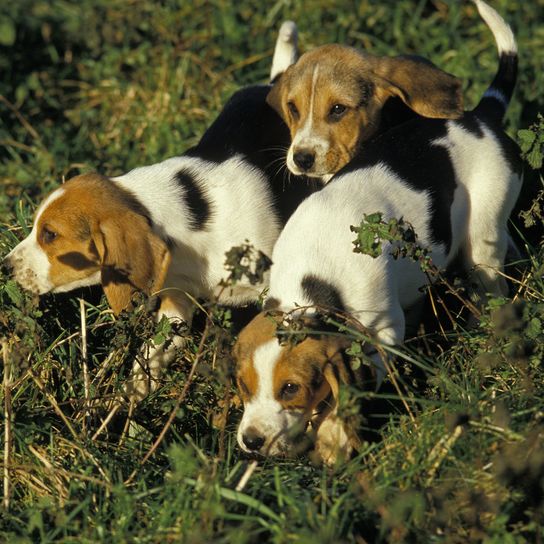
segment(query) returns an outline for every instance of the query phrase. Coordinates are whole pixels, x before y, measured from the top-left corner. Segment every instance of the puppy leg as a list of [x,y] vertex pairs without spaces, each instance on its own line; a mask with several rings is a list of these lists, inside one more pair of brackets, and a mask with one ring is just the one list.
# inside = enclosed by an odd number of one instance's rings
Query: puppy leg
[[342,422],[337,416],[335,411],[322,422],[317,431],[315,446],[316,461],[332,466],[338,461],[344,461],[348,459],[351,454],[353,449],[351,445],[350,440]]
[[298,57],[298,51],[297,47],[298,37],[297,25],[292,21],[285,21],[280,28],[274,51],[272,65],[270,75],[270,82],[272,83],[291,65],[295,63]]
[[[183,347],[185,340],[180,336],[175,336],[167,346],[159,345],[152,345],[141,351],[140,355],[134,362],[130,378],[125,386],[125,392],[131,403],[139,402],[156,389],[161,373],[174,359],[177,348]],[[161,294],[161,306],[156,320],[160,321],[164,315],[173,323],[185,322],[190,327],[194,309],[192,301],[181,291],[166,289]]]

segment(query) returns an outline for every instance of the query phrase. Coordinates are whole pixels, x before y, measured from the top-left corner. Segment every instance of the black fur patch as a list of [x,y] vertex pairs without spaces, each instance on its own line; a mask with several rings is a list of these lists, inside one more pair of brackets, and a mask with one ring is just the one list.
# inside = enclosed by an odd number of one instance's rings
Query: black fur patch
[[466,115],[456,121],[456,124],[458,124],[465,130],[475,137],[480,139],[484,137],[484,133],[480,123],[476,116],[470,115]]
[[[448,252],[452,243],[451,220],[451,208],[457,184],[453,165],[448,150],[441,146],[431,145],[433,141],[447,135],[446,120],[422,118],[420,117],[394,128],[366,143],[355,159],[340,172],[351,172],[367,167],[384,164],[415,190],[428,193],[431,200],[431,212],[430,227],[433,239],[437,243],[444,243]],[[361,190],[364,195],[364,177],[361,176]]]
[[305,296],[310,300],[312,304],[327,308],[331,308],[342,311],[346,309],[339,291],[334,286],[312,274],[307,274],[302,278],[301,285]]
[[301,202],[308,196],[324,185],[317,180],[291,174],[286,167],[286,156],[290,143],[290,136],[288,128],[280,117],[265,101],[271,87],[267,85],[256,85],[244,88],[233,94],[217,118],[206,131],[197,145],[186,152],[185,156],[192,156],[216,163],[220,163],[236,155],[243,155],[248,163],[261,171],[268,180],[275,211],[283,225]]
[[175,176],[177,181],[184,189],[184,198],[190,214],[191,230],[205,230],[207,223],[211,216],[211,207],[210,203],[206,198],[204,193],[198,185],[192,172],[186,169],[182,169]]

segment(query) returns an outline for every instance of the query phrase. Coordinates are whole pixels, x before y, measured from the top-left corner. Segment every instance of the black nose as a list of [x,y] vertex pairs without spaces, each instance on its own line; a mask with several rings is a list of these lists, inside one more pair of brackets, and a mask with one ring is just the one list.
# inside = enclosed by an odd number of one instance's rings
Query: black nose
[[264,444],[265,438],[257,433],[256,430],[250,428],[243,434],[242,439],[245,446],[251,451],[255,452],[260,450]]
[[313,165],[315,161],[315,155],[312,151],[305,150],[294,152],[293,159],[295,163],[301,170],[306,171],[310,169]]

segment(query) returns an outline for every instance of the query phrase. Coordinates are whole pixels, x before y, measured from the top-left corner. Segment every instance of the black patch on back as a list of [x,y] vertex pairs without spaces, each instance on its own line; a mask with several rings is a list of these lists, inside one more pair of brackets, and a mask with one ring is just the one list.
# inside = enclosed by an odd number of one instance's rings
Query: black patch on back
[[[447,136],[446,120],[419,117],[413,120],[396,127],[365,143],[356,158],[343,169],[341,173],[350,172],[380,164],[385,165],[414,190],[429,193],[431,201],[431,216],[430,223],[431,235],[435,243],[444,243],[448,252],[452,243],[451,220],[451,209],[457,184],[453,165],[448,151],[445,147],[431,144],[434,140]],[[364,178],[362,178],[361,192],[364,191]]]
[[338,290],[334,286],[312,274],[307,274],[302,278],[301,285],[305,296],[315,305],[327,308],[332,308],[337,310],[344,311],[345,307],[341,296]]
[[457,120],[456,119],[456,124],[460,125],[464,130],[468,132],[475,137],[480,139],[484,137],[484,133],[481,126],[480,122],[476,116],[468,114]]
[[186,156],[198,157],[204,160],[220,163],[236,155],[243,155],[247,162],[262,172],[268,180],[277,216],[283,225],[305,198],[323,186],[320,181],[302,176],[295,176],[288,171],[286,164],[286,154],[290,144],[290,136],[288,128],[280,117],[265,101],[271,87],[267,85],[256,85],[244,88],[234,93],[216,119],[206,131],[197,145],[186,152]]
[[211,207],[210,203],[197,183],[193,172],[187,169],[181,169],[175,176],[176,180],[184,188],[184,199],[190,214],[190,226],[191,230],[205,230],[207,223],[211,216]]

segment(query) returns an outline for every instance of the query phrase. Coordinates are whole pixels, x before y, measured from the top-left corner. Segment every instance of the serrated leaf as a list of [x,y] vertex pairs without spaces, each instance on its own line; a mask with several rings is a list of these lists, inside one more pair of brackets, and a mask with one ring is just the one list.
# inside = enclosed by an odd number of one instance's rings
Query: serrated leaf
[[17,283],[12,280],[8,280],[4,286],[4,290],[13,304],[17,306],[20,306],[23,300],[23,295]]
[[529,150],[535,141],[536,137],[536,133],[531,130],[527,129],[522,129],[517,132],[520,146],[523,152],[525,152]]

